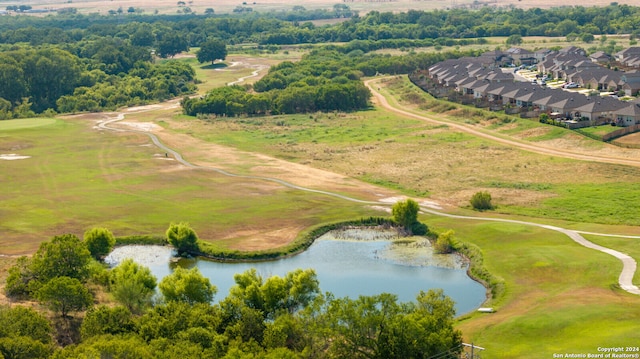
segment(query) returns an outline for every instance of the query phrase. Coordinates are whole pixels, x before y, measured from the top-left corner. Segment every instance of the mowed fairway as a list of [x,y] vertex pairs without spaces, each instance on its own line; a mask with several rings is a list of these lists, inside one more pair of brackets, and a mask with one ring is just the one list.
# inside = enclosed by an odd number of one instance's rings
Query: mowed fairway
[[475,314],[461,321],[458,326],[463,332],[467,341],[486,348],[481,358],[550,358],[555,353],[597,353],[597,346],[627,346],[640,341],[639,325],[640,312],[636,309],[640,303],[640,297],[624,292],[617,287],[617,278],[622,264],[611,256],[578,246],[567,237],[555,232],[524,225],[453,220],[445,218],[428,216],[427,222],[439,228],[453,228],[460,240],[472,242],[481,248],[487,269],[506,282],[506,291],[504,299],[494,305],[499,310],[492,314]]
[[380,212],[325,196],[290,190],[275,183],[227,177],[211,171],[187,168],[161,153],[145,135],[119,134],[94,128],[95,120],[79,118],[57,120],[45,126],[0,131],[0,153],[12,152],[31,157],[23,160],[0,161],[0,199],[4,205],[0,209],[0,246],[3,254],[19,254],[33,252],[41,242],[57,234],[71,233],[81,236],[85,230],[97,226],[108,227],[116,236],[146,234],[162,236],[170,222],[188,221],[202,238],[220,244],[223,248],[253,250],[282,246],[294,239],[300,230],[322,222],[367,216]]

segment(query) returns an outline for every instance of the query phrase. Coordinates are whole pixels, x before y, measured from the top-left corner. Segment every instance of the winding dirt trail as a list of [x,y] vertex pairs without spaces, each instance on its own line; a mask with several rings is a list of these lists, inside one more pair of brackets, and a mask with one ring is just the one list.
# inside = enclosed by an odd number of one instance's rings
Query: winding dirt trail
[[[573,159],[636,166],[640,166],[640,159],[634,159],[614,157],[605,157],[574,152],[520,142],[492,135],[461,124],[438,120],[406,111],[391,105],[379,91],[372,85],[389,77],[376,78],[365,81],[365,85],[370,89],[378,104],[386,109],[404,116],[454,128],[464,132],[500,143],[533,152]],[[640,288],[632,283],[637,267],[636,261],[627,254],[595,244],[584,238],[581,234],[630,238],[638,239],[640,237],[576,231],[554,226],[538,224],[531,222],[483,217],[474,217],[453,215],[428,209],[421,208],[422,211],[436,215],[468,220],[495,221],[521,224],[539,227],[563,233],[577,243],[585,247],[600,251],[618,258],[623,264],[623,268],[619,277],[619,283],[621,288],[630,293],[640,295]]]
[[[127,114],[140,113],[155,110],[176,108],[180,105],[177,100],[165,103],[126,109],[120,112],[105,114],[108,119],[97,124],[100,129],[118,132],[129,132],[141,134],[148,136],[155,146],[172,155],[178,162],[190,168],[211,171],[230,177],[269,181],[292,189],[326,195],[340,199],[362,204],[388,207],[394,204],[384,201],[367,201],[329,191],[320,190],[302,186],[274,177],[235,174],[222,169],[210,166],[198,165],[185,160],[181,154],[163,143],[157,135],[148,130],[114,127],[110,125],[123,120]],[[421,204],[421,211],[429,214],[467,220],[489,221],[519,224],[538,227],[563,233],[577,243],[585,247],[600,251],[619,259],[624,265],[618,279],[620,287],[631,294],[640,295],[640,288],[632,283],[637,267],[636,261],[627,254],[595,244],[584,238],[581,234],[587,234],[640,239],[640,236],[629,236],[577,231],[554,226],[524,221],[485,217],[475,217],[450,214],[432,209],[434,204],[424,200]],[[443,124],[470,134],[511,146],[538,153],[582,160],[640,166],[640,160],[595,156],[533,145],[499,137],[459,124],[433,119],[406,111],[390,105],[384,96],[374,89],[373,83],[382,79],[378,78],[364,82],[371,90],[378,104],[386,109],[405,116],[438,124]],[[250,77],[256,76],[263,68],[257,66],[255,71],[250,75],[232,83],[239,83]]]
[[[269,66],[263,65],[247,65],[255,69],[251,74],[243,77],[241,77],[234,81],[227,83],[228,86],[231,85],[239,84],[245,81],[250,78],[258,76],[260,71],[264,70],[269,68]],[[241,64],[238,62],[233,64]]]
[[382,107],[403,116],[428,122],[439,125],[444,125],[478,137],[484,138],[496,142],[535,153],[572,159],[634,166],[640,168],[640,158],[630,158],[611,156],[602,156],[549,147],[541,144],[532,144],[501,137],[482,131],[476,129],[470,126],[453,122],[434,119],[429,117],[404,110],[392,105],[387,101],[386,97],[379,92],[373,84],[391,77],[369,79],[363,83],[370,89],[377,103]]

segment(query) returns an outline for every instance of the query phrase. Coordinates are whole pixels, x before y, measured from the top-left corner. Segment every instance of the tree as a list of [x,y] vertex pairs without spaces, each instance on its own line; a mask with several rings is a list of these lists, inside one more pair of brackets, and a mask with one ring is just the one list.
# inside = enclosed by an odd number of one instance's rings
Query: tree
[[0,307],[0,337],[21,336],[26,336],[32,339],[46,344],[51,342],[51,338],[52,330],[51,326],[46,318],[36,311],[34,309],[20,306],[12,307]]
[[327,310],[326,320],[334,335],[342,339],[332,341],[328,351],[336,357],[361,358],[417,358],[440,357],[444,353],[451,353],[442,358],[457,358],[461,347],[461,333],[453,328],[453,321],[455,313],[453,301],[438,291],[430,290],[428,293],[420,292],[415,303],[398,304],[394,295],[386,293],[374,296],[362,296],[355,300],[344,298],[332,300]]
[[88,358],[131,358],[142,359],[165,358],[171,358],[157,353],[153,356],[149,345],[142,339],[136,336],[121,336],[103,335],[77,345],[71,345],[57,351],[55,357],[57,359]]
[[84,241],[87,248],[91,254],[94,258],[99,259],[107,255],[112,249],[116,242],[115,238],[109,230],[105,228],[94,228],[89,230],[84,233]]
[[493,209],[493,205],[491,203],[492,198],[490,194],[486,191],[481,191],[476,193],[471,197],[470,202],[473,208],[480,211]]
[[90,252],[82,241],[74,235],[69,234],[58,236],[54,236],[51,241],[42,243],[32,259],[31,268],[37,280],[43,283],[53,278],[63,276],[80,280],[86,279],[89,275],[88,266],[91,256]]
[[135,325],[132,314],[127,308],[120,306],[112,308],[102,305],[88,310],[82,322],[80,331],[83,340],[96,336],[107,334],[116,335],[129,333],[135,331]]
[[237,284],[230,289],[230,298],[236,298],[241,300],[247,307],[261,311],[266,318],[274,319],[280,312],[288,313],[292,313],[306,306],[320,294],[319,283],[315,271],[311,269],[304,270],[298,269],[287,273],[284,278],[277,276],[272,276],[265,280],[259,275],[255,269],[251,269],[243,273],[235,274],[234,279]]
[[9,57],[1,57],[0,68],[0,97],[12,103],[15,103],[27,95],[27,84],[25,83],[23,70],[16,60]]
[[191,229],[188,223],[181,222],[177,224],[171,223],[166,233],[166,236],[169,243],[177,249],[179,255],[181,255],[198,251],[199,248],[197,243],[198,239],[197,235],[193,229]]
[[4,290],[6,295],[11,298],[24,297],[28,297],[31,291],[29,284],[37,278],[31,267],[31,262],[29,258],[24,256],[18,258],[15,265],[9,268],[9,273]]
[[392,208],[392,214],[394,221],[403,227],[404,229],[409,231],[414,223],[417,222],[417,216],[420,208],[417,202],[411,199],[407,199],[404,201],[399,201],[394,204]]
[[520,45],[523,41],[522,36],[518,34],[514,34],[512,35],[511,35],[507,38],[506,43],[508,45]]
[[36,298],[40,301],[46,304],[49,308],[55,312],[59,312],[64,319],[70,311],[80,311],[90,306],[93,302],[93,298],[89,292],[78,279],[62,276],[51,279],[46,283],[36,292]]
[[434,247],[435,251],[442,254],[451,253],[454,249],[453,239],[454,231],[450,230],[443,233],[439,234]]
[[0,338],[0,357],[4,358],[21,359],[45,359],[51,357],[51,346],[24,336],[14,336],[10,337],[6,337]]
[[179,267],[173,273],[165,277],[159,284],[159,289],[167,302],[173,301],[184,302],[192,305],[196,303],[208,303],[212,301],[214,296],[217,292],[217,288],[211,284],[208,278],[204,277],[196,267],[189,270]]
[[586,43],[590,43],[593,42],[595,38],[593,34],[589,33],[584,33],[580,35],[581,42],[582,41]]
[[226,44],[222,40],[216,39],[210,39],[202,43],[200,48],[196,54],[197,58],[200,63],[209,62],[209,61],[213,64],[215,60],[223,60],[226,58],[227,54]]
[[206,8],[204,12],[205,15],[213,15],[214,13],[214,9],[212,8]]
[[138,27],[136,31],[132,34],[130,38],[131,44],[135,46],[146,47],[152,46],[155,40],[155,37],[153,33],[153,29],[150,24],[142,23]]
[[112,269],[109,277],[110,286],[110,290],[116,300],[125,306],[133,313],[139,313],[150,303],[156,287],[156,279],[148,268],[135,263],[132,259],[126,259],[116,267]]
[[147,341],[163,338],[172,339],[176,338],[180,332],[188,330],[189,328],[198,327],[204,328],[213,332],[223,332],[221,312],[219,306],[213,306],[209,303],[201,303],[193,305],[183,302],[172,301],[167,303],[157,305],[148,311],[136,321],[136,329],[139,335]]
[[189,47],[186,37],[180,34],[168,33],[163,36],[158,42],[158,45],[156,51],[157,55],[163,58],[172,57],[179,53],[183,51],[187,51]]

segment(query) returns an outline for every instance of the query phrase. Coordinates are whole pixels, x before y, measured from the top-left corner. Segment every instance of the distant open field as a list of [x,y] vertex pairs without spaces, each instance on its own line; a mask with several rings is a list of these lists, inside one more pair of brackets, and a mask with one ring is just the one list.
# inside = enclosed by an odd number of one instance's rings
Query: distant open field
[[[387,11],[398,12],[412,9],[419,10],[428,10],[467,6],[478,3],[482,6],[513,6],[521,8],[530,8],[534,7],[547,8],[558,6],[574,5],[587,6],[605,6],[611,4],[610,0],[592,0],[587,3],[573,0],[561,3],[551,0],[488,0],[484,1],[464,0],[406,0],[371,2],[359,0],[344,3],[352,9],[365,13],[371,11]],[[35,9],[56,9],[73,7],[84,13],[100,13],[107,14],[109,10],[116,10],[121,7],[125,12],[130,7],[137,8],[148,14],[158,13],[163,14],[175,14],[182,11],[183,7],[178,6],[178,0],[159,0],[155,1],[145,0],[130,1],[118,0],[105,1],[89,0],[27,0],[25,1],[0,1],[0,8],[4,8],[8,5],[30,5]],[[322,0],[310,0],[289,2],[280,0],[243,1],[237,0],[223,0],[212,2],[197,0],[188,0],[183,2],[194,12],[201,14],[208,8],[213,8],[216,13],[230,13],[238,6],[250,7],[255,11],[283,11],[290,10],[293,6],[300,5],[308,9],[331,8],[334,4],[343,3],[342,1]],[[631,0],[619,0],[619,4],[637,5],[637,1]]]

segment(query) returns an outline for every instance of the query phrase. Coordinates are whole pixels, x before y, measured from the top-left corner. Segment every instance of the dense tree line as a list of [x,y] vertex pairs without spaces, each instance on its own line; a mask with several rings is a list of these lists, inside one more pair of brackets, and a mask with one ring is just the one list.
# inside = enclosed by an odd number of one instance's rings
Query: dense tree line
[[[219,38],[230,44],[251,42],[266,44],[285,44],[335,42],[346,42],[356,40],[426,39],[455,38],[462,39],[517,35],[524,36],[567,36],[571,34],[592,34],[640,33],[640,7],[612,4],[605,7],[566,6],[547,9],[533,8],[529,9],[485,7],[478,10],[460,9],[425,11],[412,10],[402,13],[381,12],[373,11],[361,17],[338,4],[331,10],[321,11],[308,11],[296,5],[290,12],[264,13],[253,12],[241,15],[189,16],[165,15],[161,16],[141,15],[111,16],[79,15],[52,16],[43,18],[29,17],[0,17],[0,43],[14,44],[24,42],[34,45],[48,43],[68,43],[97,37],[115,37],[126,39],[138,36],[140,31],[150,33],[155,42],[160,42],[165,34],[172,34],[189,46],[197,46],[210,37]],[[319,17],[351,17],[348,21],[336,25],[316,26],[307,20],[315,19]]]
[[[477,10],[456,9],[452,10],[418,11],[412,10],[405,13],[389,13],[371,12],[362,17],[354,16],[348,21],[331,26],[317,27],[299,18],[292,19],[267,13],[238,16],[155,16],[133,15],[114,17],[91,15],[78,15],[41,18],[23,17],[0,17],[0,43],[12,43],[27,42],[33,45],[48,43],[68,43],[97,36],[131,38],[141,31],[150,29],[155,41],[159,41],[168,30],[186,41],[189,46],[197,46],[209,37],[220,38],[229,43],[258,42],[266,44],[314,43],[335,41],[404,39],[473,38],[492,36],[507,36],[517,34],[524,36],[566,36],[573,33],[599,34],[630,33],[640,31],[639,8],[626,5],[612,5],[605,7],[561,7],[549,9],[502,9],[487,7]],[[283,12],[290,16],[304,11]],[[334,16],[338,14],[334,8]]]
[[18,48],[0,53],[0,119],[32,116],[47,110],[57,112],[93,111],[164,100],[186,93],[194,92],[195,87],[193,83],[195,72],[187,65],[173,62],[157,64],[152,64],[149,51],[114,39],[102,39],[91,42],[78,43],[76,47],[68,46],[66,50],[56,46],[49,46]]
[[[47,111],[64,112],[95,111],[164,100],[195,91],[194,71],[188,64],[171,61],[152,64],[146,44],[152,43],[152,39],[142,33],[131,40],[112,38],[99,38],[93,41],[81,41],[63,46],[20,47],[2,52],[0,56],[0,119],[27,117]],[[271,70],[265,78],[255,84],[256,94],[239,87],[214,90],[202,99],[185,100],[185,112],[189,114],[206,113],[233,115],[243,114],[290,113],[316,111],[349,111],[367,108],[369,93],[359,80],[362,75],[371,76],[377,73],[400,74],[427,67],[447,58],[474,54],[469,52],[425,53],[413,53],[402,56],[378,55],[364,52],[380,46],[371,41],[360,41],[346,47],[333,46],[313,51],[297,64],[285,63]],[[214,57],[226,56],[225,51],[218,49]]]
[[368,108],[370,92],[360,80],[363,75],[372,76],[377,73],[396,74],[405,74],[447,59],[475,54],[471,52],[416,53],[399,56],[372,54],[366,54],[361,50],[354,50],[346,54],[331,46],[313,50],[297,63],[285,62],[271,68],[267,74],[253,85],[253,92],[246,87],[232,86],[214,89],[201,98],[185,98],[182,102],[184,113],[193,116],[200,114],[212,114],[223,116],[305,113],[319,111],[353,111]]
[[360,80],[362,73],[344,64],[335,57],[345,57],[334,51],[313,51],[298,62],[284,62],[271,68],[268,74],[254,84],[253,89],[258,93],[249,93],[245,87],[236,86],[214,89],[202,98],[185,98],[182,102],[184,112],[189,115],[206,114],[233,116],[242,114],[261,115],[268,113],[302,113],[318,111],[352,111],[366,108],[369,104],[370,93]]
[[[312,269],[291,271],[283,277],[275,276],[264,278],[254,269],[234,275],[235,284],[226,297],[216,303],[212,303],[218,289],[196,269],[177,269],[159,283],[147,268],[127,259],[112,269],[97,261],[112,244],[112,235],[106,228],[88,230],[83,241],[73,235],[56,236],[51,241],[43,243],[32,258],[23,257],[11,268],[5,291],[12,300],[35,299],[56,315],[51,319],[38,311],[18,305],[0,308],[0,354],[7,358],[75,358],[82,357],[197,358],[426,358],[436,355],[442,358],[454,358],[461,350],[461,333],[453,328],[454,303],[439,290],[418,293],[415,302],[399,303],[394,295],[384,293],[355,299],[334,297],[331,293],[322,293],[315,273]],[[175,240],[181,233],[194,232],[184,224],[172,224],[167,232],[168,240]],[[101,304],[97,304],[96,295],[103,291]],[[194,234],[181,237],[197,238]]]

